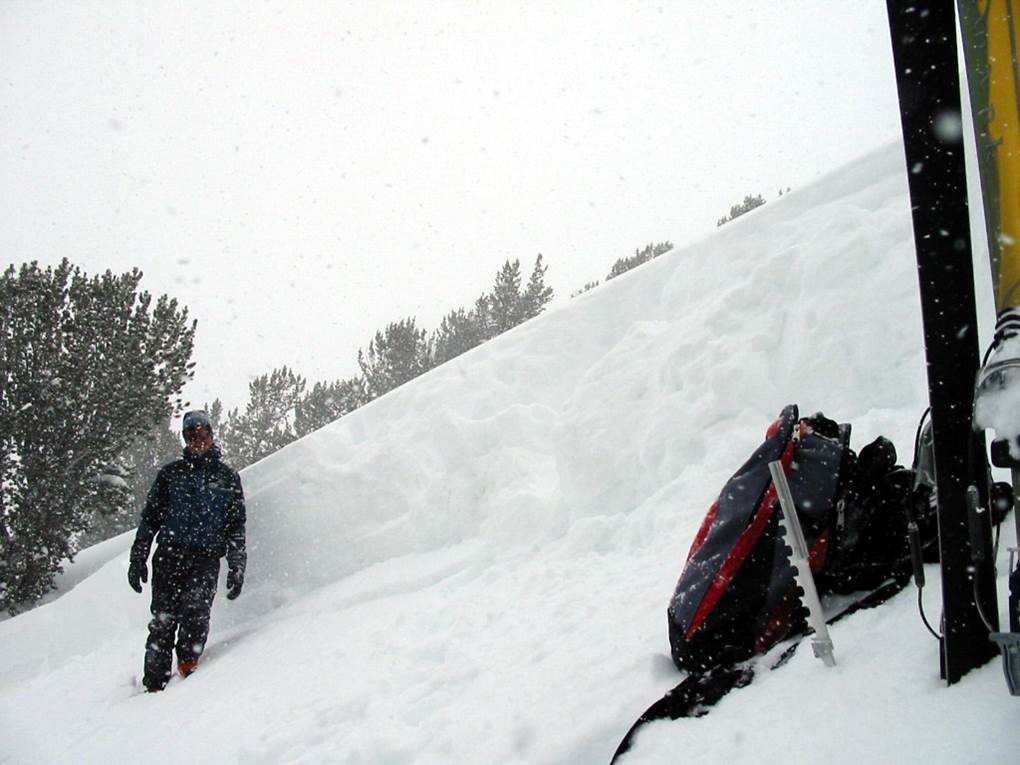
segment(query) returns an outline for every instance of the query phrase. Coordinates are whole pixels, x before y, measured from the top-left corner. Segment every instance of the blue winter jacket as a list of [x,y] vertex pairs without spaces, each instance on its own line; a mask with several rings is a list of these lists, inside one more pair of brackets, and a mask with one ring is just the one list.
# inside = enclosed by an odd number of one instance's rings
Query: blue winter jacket
[[131,560],[143,562],[147,560],[153,539],[158,535],[157,543],[183,552],[219,558],[226,555],[230,569],[244,571],[246,560],[245,529],[246,516],[243,492],[239,474],[220,459],[220,450],[214,445],[203,456],[196,456],[185,448],[183,458],[162,467],[149,492],[131,552]]

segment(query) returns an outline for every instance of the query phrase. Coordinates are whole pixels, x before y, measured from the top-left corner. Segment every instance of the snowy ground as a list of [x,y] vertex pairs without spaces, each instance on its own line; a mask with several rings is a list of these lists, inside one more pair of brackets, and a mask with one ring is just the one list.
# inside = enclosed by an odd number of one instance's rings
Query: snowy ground
[[[149,602],[126,585],[128,534],[83,559],[94,568],[55,601],[0,625],[0,761],[15,763],[201,762],[274,763],[606,763],[635,716],[679,679],[668,657],[665,608],[694,532],[722,483],[759,442],[768,423],[790,401],[854,425],[854,445],[887,434],[909,463],[914,429],[927,399],[902,147],[894,144],[575,300],[388,395],[243,472],[249,503],[250,576],[240,600],[217,600],[207,661],[194,676],[155,696],[137,694]],[[829,670],[800,650],[786,667],[731,695],[707,718],[649,726],[626,763],[891,762],[1012,762],[1020,706],[1008,696],[997,661],[946,690],[938,678],[938,647],[919,621],[912,591],[879,609],[857,614],[832,629],[839,666]],[[937,570],[924,597],[929,615],[938,615]]]

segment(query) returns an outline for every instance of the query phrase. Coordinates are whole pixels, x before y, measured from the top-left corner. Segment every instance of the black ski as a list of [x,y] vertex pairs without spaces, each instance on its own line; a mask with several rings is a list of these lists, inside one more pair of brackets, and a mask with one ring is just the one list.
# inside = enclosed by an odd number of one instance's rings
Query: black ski
[[971,431],[975,376],[980,365],[964,152],[955,9],[953,0],[887,0],[896,74],[916,249],[934,442],[944,618],[942,645],[942,675],[951,684],[996,654],[980,612],[996,619],[996,607],[989,513],[968,513],[968,491],[977,489],[979,506],[988,507],[988,471],[983,440]]
[[[702,673],[690,673],[644,712],[631,727],[623,738],[611,760],[611,765],[630,749],[634,737],[641,727],[650,722],[658,720],[702,717],[708,714],[711,708],[731,691],[749,685],[762,669],[776,670],[790,659],[806,634],[782,642],[764,655],[733,665],[720,666]],[[906,581],[890,579],[871,591],[850,596],[834,596],[838,601],[827,609],[826,623],[831,624],[859,610],[876,606],[886,601],[905,587]]]

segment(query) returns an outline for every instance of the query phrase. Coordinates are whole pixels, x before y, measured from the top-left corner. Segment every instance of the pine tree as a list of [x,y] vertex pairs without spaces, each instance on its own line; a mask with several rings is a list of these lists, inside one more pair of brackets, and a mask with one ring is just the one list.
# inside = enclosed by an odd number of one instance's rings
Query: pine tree
[[367,398],[364,379],[359,376],[350,379],[337,381],[331,384],[317,383],[307,395],[296,405],[294,423],[297,437],[302,437],[334,421],[358,408],[366,402]]
[[757,195],[746,195],[741,203],[731,206],[729,215],[721,217],[717,222],[717,226],[721,226],[747,213],[767,203],[762,195]]
[[226,459],[237,469],[241,469],[258,461],[297,439],[294,427],[295,411],[304,394],[306,380],[285,366],[255,378],[249,384],[249,401],[243,414],[234,408],[228,415],[226,423],[220,424],[217,439]]
[[477,346],[485,340],[485,329],[476,311],[466,312],[463,308],[451,312],[444,317],[438,330],[433,333],[430,343],[432,349],[434,365],[442,364]]
[[223,416],[223,405],[220,399],[216,398],[211,405],[205,405],[203,408],[209,416],[214,433],[218,432],[219,427]]
[[85,530],[100,507],[122,512],[130,500],[117,459],[125,448],[180,406],[179,394],[190,374],[195,325],[176,301],[162,295],[155,303],[147,292],[138,292],[141,271],[89,277],[65,260],[60,265],[42,270],[36,262],[8,268],[0,278],[0,607],[14,613],[49,590],[64,558],[73,558]]
[[617,259],[606,278],[606,282],[638,266],[672,250],[673,246],[671,242],[666,241],[658,244],[649,244],[641,250],[636,249],[633,257]]
[[149,490],[160,468],[181,455],[182,445],[180,436],[172,426],[171,419],[167,417],[144,435],[132,440],[131,444],[118,456],[114,464],[107,468],[103,480],[107,491],[123,490],[127,492],[126,503],[100,502],[94,511],[89,528],[81,538],[81,548],[87,547],[132,529],[136,527],[141,510],[144,506]]
[[538,254],[527,286],[522,292],[520,260],[506,261],[496,276],[492,292],[479,296],[472,310],[457,309],[448,313],[430,339],[434,364],[441,364],[541,313],[553,297],[553,289],[545,284],[544,277],[549,266],[543,265],[543,256]]
[[497,275],[489,302],[489,311],[492,324],[493,336],[500,334],[520,324],[523,319],[523,307],[521,299],[521,283],[520,262],[518,258],[512,262],[507,260]]
[[598,280],[588,282],[581,288],[572,292],[570,297],[573,298],[581,295],[599,286],[600,282]]
[[419,330],[413,317],[387,325],[385,332],[377,332],[367,351],[358,350],[358,362],[363,374],[368,399],[373,400],[422,374],[432,366],[431,356],[425,330]]
[[479,339],[479,343],[485,342],[498,334],[492,310],[492,295],[484,293],[476,299],[473,309],[469,314],[474,323],[476,333]]
[[543,259],[540,253],[536,259],[528,285],[521,299],[522,306],[521,313],[524,321],[539,315],[553,298],[553,289],[544,283],[544,277],[549,266],[543,266]]

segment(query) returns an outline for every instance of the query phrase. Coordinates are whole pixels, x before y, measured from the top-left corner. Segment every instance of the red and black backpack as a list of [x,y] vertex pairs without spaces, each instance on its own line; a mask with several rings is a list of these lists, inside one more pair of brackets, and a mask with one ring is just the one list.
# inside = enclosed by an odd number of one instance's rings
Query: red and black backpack
[[787,636],[807,629],[785,541],[778,527],[779,501],[769,470],[769,462],[781,461],[808,547],[810,565],[820,593],[863,591],[891,578],[905,584],[911,571],[905,507],[911,491],[912,471],[897,466],[894,446],[881,436],[862,450],[860,459],[849,446],[850,426],[832,421],[820,413],[800,419],[797,405],[788,405],[768,430],[764,441],[724,486],[698,531],[668,608],[669,635],[673,660],[682,670],[701,671],[761,654]]

